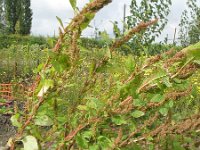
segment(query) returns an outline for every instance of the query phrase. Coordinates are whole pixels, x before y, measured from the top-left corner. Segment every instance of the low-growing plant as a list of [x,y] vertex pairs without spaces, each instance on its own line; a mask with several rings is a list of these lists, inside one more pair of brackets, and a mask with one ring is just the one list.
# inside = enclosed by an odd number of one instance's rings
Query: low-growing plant
[[[88,25],[98,11],[106,5],[112,2],[111,0],[93,0],[82,9],[72,20],[67,27],[63,27],[62,21],[58,19],[61,25],[59,38],[54,48],[48,52],[49,57],[45,63],[38,65],[34,94],[32,98],[28,97],[24,105],[24,111],[17,110],[15,115],[12,116],[11,121],[18,129],[17,133],[10,145],[12,150],[16,148],[16,141],[22,141],[24,145],[25,150],[31,146],[32,149],[54,149],[58,150],[65,149],[88,149],[92,150],[107,149],[160,149],[169,146],[176,148],[182,147],[179,135],[192,132],[198,135],[198,130],[200,123],[200,117],[199,112],[187,119],[183,120],[177,119],[174,115],[174,108],[179,106],[182,101],[181,97],[186,97],[190,95],[193,87],[187,79],[199,68],[200,52],[200,43],[188,47],[176,53],[172,49],[164,53],[151,57],[141,56],[141,57],[129,55],[127,56],[122,56],[115,50],[125,43],[129,41],[133,35],[148,28],[152,25],[157,23],[158,19],[146,22],[142,22],[132,29],[125,35],[122,38],[114,40],[111,44],[106,47],[92,51],[79,45],[79,42],[81,33]],[[71,1],[73,7],[76,11],[75,1]],[[165,140],[173,137],[174,140]]]
[[42,51],[43,48],[38,45],[20,45],[14,44],[9,47],[10,48],[5,48],[1,50],[0,51],[0,60],[1,58],[0,66],[0,81],[1,83],[5,83],[13,81],[13,80],[18,81],[23,80],[33,75],[33,70],[41,63],[46,59],[46,54],[45,50]]
[[49,46],[47,40],[47,38],[40,36],[26,36],[16,35],[12,35],[0,34],[0,50],[5,49],[3,48],[8,48],[14,44],[19,45],[30,45],[28,46],[35,45],[39,45],[43,47],[47,47]]

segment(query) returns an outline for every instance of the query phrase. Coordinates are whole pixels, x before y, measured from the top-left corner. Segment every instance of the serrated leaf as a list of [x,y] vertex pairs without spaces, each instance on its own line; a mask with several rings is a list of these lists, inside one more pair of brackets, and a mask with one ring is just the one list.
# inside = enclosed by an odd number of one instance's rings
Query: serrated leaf
[[22,139],[23,144],[24,146],[24,150],[39,150],[39,146],[36,138],[32,136],[26,136],[26,137]]
[[141,111],[137,110],[135,110],[135,111],[131,113],[131,116],[135,118],[139,118],[145,115],[145,113]]

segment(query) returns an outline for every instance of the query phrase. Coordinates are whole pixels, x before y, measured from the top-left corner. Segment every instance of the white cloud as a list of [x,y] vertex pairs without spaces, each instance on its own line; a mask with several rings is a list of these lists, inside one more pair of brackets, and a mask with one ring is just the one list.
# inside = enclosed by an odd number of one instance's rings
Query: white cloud
[[[68,0],[31,0],[32,4],[33,14],[33,19],[32,34],[37,35],[53,35],[55,30],[57,34],[59,24],[57,20],[56,21],[56,16],[58,16],[62,19],[65,24],[67,24],[73,16],[74,14],[70,4]],[[129,9],[129,5],[131,4],[131,0],[113,0],[113,2],[104,8],[99,12],[97,14],[94,20],[96,21],[91,23],[92,24],[90,25],[94,27],[94,23],[99,30],[107,30],[109,34],[112,34],[112,23],[109,21],[117,21],[121,23],[123,19],[123,7],[125,3],[127,6],[127,15],[129,15],[130,14]],[[182,12],[186,7],[186,0],[172,0],[173,4],[171,8],[171,12],[168,18],[169,20],[168,24],[162,34],[158,39],[158,41],[163,39],[168,34],[169,38],[172,38],[174,33],[174,29],[177,28],[180,21],[180,17]],[[84,36],[89,36],[94,35],[94,28],[87,28],[83,33]],[[78,7],[81,8],[90,0],[78,0]]]

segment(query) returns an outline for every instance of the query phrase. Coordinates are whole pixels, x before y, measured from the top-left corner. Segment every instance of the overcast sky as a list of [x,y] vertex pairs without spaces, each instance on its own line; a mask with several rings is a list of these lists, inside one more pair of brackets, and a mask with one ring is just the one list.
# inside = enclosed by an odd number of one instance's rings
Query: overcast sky
[[[56,18],[56,16],[60,17],[66,25],[69,21],[71,17],[72,18],[74,14],[69,2],[69,0],[31,0],[33,13],[33,17],[32,34],[35,35],[51,36],[58,33],[58,30],[59,24]],[[100,31],[105,30],[110,34],[112,34],[112,25],[111,21],[117,21],[122,22],[123,18],[123,8],[125,3],[127,6],[127,15],[129,15],[129,8],[131,1],[132,0],[113,0],[113,2],[107,6],[103,8],[100,12],[98,12],[94,20],[96,20],[91,23],[91,26],[96,26]],[[168,33],[170,39],[174,38],[173,37],[174,32],[175,28],[177,28],[180,21],[180,17],[183,10],[186,9],[186,0],[171,0],[173,1],[173,5],[171,7],[171,12],[169,16],[168,17],[169,21],[168,24],[159,39],[163,39]],[[94,28],[89,28],[84,31],[83,35],[86,36],[90,36],[88,37],[94,36]],[[78,7],[81,8],[90,0],[77,0],[78,2]]]

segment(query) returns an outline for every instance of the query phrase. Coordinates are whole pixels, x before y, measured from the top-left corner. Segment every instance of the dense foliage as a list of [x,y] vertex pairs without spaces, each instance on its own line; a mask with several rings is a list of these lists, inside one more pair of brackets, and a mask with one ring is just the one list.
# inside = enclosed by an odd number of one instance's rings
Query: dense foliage
[[[63,27],[62,21],[59,20],[61,26],[59,38],[54,48],[48,50],[48,58],[46,62],[39,65],[36,71],[35,88],[33,95],[28,96],[24,104],[24,109],[20,110],[15,105],[15,113],[11,118],[13,125],[19,128],[16,135],[9,144],[13,150],[17,147],[16,142],[22,141],[25,150],[30,148],[35,149],[54,149],[58,150],[65,149],[88,149],[92,150],[107,149],[171,149],[196,148],[196,139],[199,135],[200,116],[198,108],[195,112],[191,111],[191,116],[185,115],[184,118],[177,112],[185,109],[182,105],[185,101],[182,97],[188,98],[194,89],[192,84],[190,78],[200,67],[200,43],[190,46],[178,52],[171,50],[148,58],[146,55],[136,56],[131,55],[123,56],[115,50],[119,48],[131,39],[133,35],[142,32],[157,22],[157,19],[140,23],[131,29],[123,37],[116,39],[102,48],[88,48],[82,46],[80,40],[81,33],[88,25],[98,11],[106,5],[112,2],[110,0],[94,0],[83,8],[72,20],[67,27]],[[76,12],[76,0],[70,0],[73,8]]]
[[144,32],[140,32],[139,34],[133,36],[133,40],[131,41],[135,46],[136,44],[135,49],[150,49],[151,44],[155,41],[156,37],[158,37],[161,33],[166,25],[168,20],[167,19],[168,14],[170,13],[170,9],[169,9],[172,3],[172,1],[170,0],[151,0],[153,1],[146,0],[142,0],[138,2],[137,0],[132,0],[131,2],[130,11],[131,15],[127,17],[127,23],[129,28],[131,28],[135,26],[140,22],[143,21],[147,21],[152,19],[153,18],[159,18],[159,22]]
[[179,35],[179,39],[181,43],[182,46],[188,46],[189,44],[193,44],[199,41],[200,39],[200,6],[198,6],[197,0],[188,0],[187,3],[187,5],[188,9],[183,12],[181,17],[181,21],[179,25],[180,27]]
[[4,33],[5,27],[5,15],[4,4],[4,0],[0,0],[0,33]]
[[24,35],[30,34],[32,23],[32,11],[30,6],[31,4],[30,0],[1,0],[0,3],[0,31],[1,31],[0,33],[5,33],[16,34],[16,33]]
[[42,51],[43,47],[40,46],[36,44],[28,45],[22,45],[14,44],[16,45],[12,45],[8,48],[6,48],[0,49],[0,60],[1,58],[0,67],[0,83],[10,83],[11,81],[16,82],[16,78],[18,82],[19,82],[32,76],[33,74],[33,70],[46,58],[45,51]]
[[28,36],[12,35],[0,34],[0,50],[5,49],[3,48],[8,48],[12,45],[32,45],[37,44],[43,47],[49,47],[48,40],[48,38],[36,36]]
[[27,35],[30,34],[32,25],[32,16],[33,14],[31,8],[31,1],[29,0],[21,0],[21,7],[19,19],[19,33],[23,35]]
[[20,9],[20,1],[18,0],[6,0],[5,3],[6,20],[7,27],[8,32],[14,34],[16,31],[16,27],[15,29],[18,19],[19,19]]

